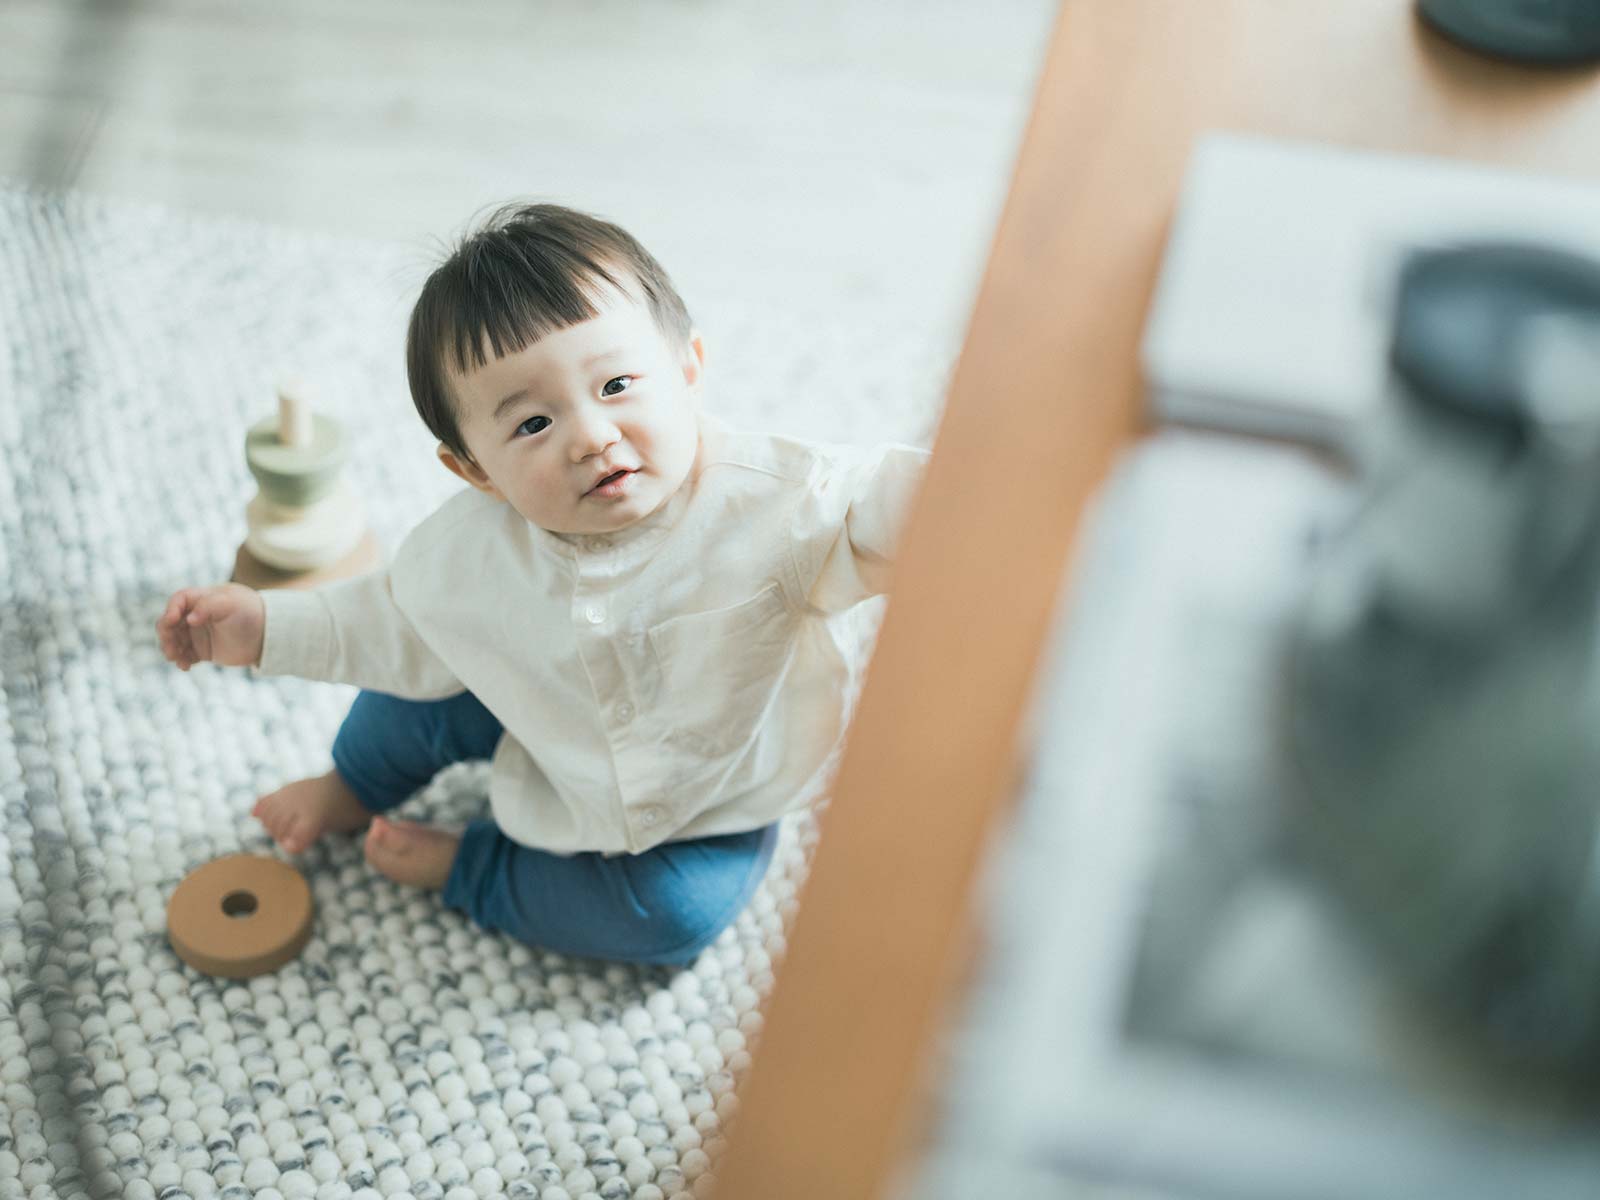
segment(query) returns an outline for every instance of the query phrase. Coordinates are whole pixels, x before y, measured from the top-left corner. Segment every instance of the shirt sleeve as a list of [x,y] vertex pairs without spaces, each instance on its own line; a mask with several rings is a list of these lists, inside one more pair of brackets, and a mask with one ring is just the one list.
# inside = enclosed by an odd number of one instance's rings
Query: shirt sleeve
[[394,598],[390,571],[386,569],[309,591],[268,590],[261,593],[266,613],[264,638],[258,673],[265,675],[291,675],[322,681],[350,684],[412,700],[437,699],[464,691],[464,685],[427,645]]
[[890,445],[879,449],[842,453],[815,474],[800,520],[795,521],[794,542],[795,568],[801,589],[813,610],[833,614],[886,591],[899,534],[917,494],[930,454],[926,450],[904,445]]

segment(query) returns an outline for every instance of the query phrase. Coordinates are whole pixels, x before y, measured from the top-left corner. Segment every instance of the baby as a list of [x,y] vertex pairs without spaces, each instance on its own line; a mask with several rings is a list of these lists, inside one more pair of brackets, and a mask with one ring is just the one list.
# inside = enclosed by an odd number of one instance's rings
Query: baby
[[[409,389],[444,466],[468,484],[407,536],[387,569],[308,592],[256,591],[234,584],[178,590],[156,622],[164,654],[185,671],[201,660],[361,687],[332,747],[333,770],[263,796],[252,810],[286,851],[302,852],[324,834],[366,828],[365,857],[388,878],[434,890],[481,925],[563,953],[660,964],[691,961],[741,911],[768,868],[781,815],[819,799],[842,736],[856,669],[839,616],[883,589],[895,537],[919,483],[927,452],[900,445],[867,451],[736,431],[704,412],[704,343],[662,266],[618,226],[557,205],[505,207],[463,242],[424,284],[406,336]],[[491,758],[490,815],[456,832],[383,817],[453,762]]]

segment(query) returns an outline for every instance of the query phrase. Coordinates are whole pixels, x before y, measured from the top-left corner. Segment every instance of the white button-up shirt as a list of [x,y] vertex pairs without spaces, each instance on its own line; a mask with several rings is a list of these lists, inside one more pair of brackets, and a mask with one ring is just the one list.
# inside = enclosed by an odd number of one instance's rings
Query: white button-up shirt
[[505,726],[491,770],[490,808],[504,834],[524,844],[558,852],[637,853],[665,841],[751,830],[819,797],[844,732],[859,672],[843,613],[885,588],[892,548],[921,478],[928,452],[897,444],[869,451],[736,431],[706,416],[697,459],[686,484],[655,514],[614,534],[560,535],[531,525],[507,504],[470,489],[451,498],[408,535],[387,569],[310,592],[268,591],[261,672],[341,682],[420,701],[471,691]]

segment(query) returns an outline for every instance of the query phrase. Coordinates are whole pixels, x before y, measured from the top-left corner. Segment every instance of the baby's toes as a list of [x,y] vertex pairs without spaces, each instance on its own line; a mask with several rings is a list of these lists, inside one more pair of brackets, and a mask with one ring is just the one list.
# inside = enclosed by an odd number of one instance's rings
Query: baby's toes
[[319,831],[312,821],[302,816],[284,823],[280,840],[285,849],[293,853],[297,853],[309,847],[315,840]]
[[253,811],[262,824],[273,837],[281,843],[289,827],[292,814],[286,812],[283,807],[264,799]]

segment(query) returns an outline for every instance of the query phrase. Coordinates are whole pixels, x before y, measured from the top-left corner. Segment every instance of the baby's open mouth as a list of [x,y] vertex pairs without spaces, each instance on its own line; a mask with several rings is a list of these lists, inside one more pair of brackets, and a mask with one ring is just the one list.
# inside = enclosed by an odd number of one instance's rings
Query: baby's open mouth
[[594,492],[602,492],[608,488],[634,473],[633,469],[620,469],[599,480],[589,491]]

